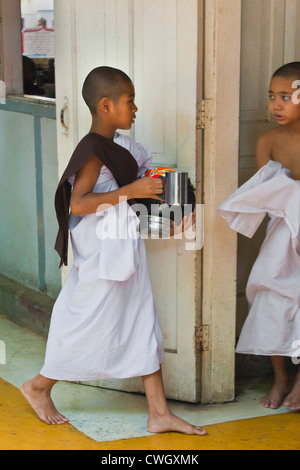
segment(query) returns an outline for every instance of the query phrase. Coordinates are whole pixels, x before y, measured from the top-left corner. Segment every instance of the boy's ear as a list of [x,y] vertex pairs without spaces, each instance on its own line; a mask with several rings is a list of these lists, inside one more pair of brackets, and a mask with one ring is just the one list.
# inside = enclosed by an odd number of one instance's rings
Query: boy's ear
[[106,113],[110,111],[110,105],[111,101],[107,97],[103,97],[99,102],[98,104],[99,110]]

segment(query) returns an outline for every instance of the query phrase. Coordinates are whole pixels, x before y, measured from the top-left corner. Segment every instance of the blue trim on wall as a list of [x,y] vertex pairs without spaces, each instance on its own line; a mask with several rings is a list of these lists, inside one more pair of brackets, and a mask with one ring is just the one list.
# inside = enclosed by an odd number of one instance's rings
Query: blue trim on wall
[[52,119],[56,119],[56,105],[55,100],[46,100],[21,97],[8,96],[6,100],[6,104],[0,104],[0,110],[15,112],[23,114],[28,114],[32,115],[36,117]]
[[45,278],[46,264],[45,239],[44,204],[43,206],[43,172],[42,149],[41,122],[41,118],[56,120],[56,111],[55,100],[49,103],[46,99],[44,102],[38,99],[15,97],[8,97],[5,105],[0,105],[0,110],[17,113],[32,115],[34,118],[34,145],[35,149],[36,193],[37,223],[38,237],[38,257],[37,261],[38,265],[39,285],[39,289],[42,291],[46,289],[46,282]]
[[45,233],[44,218],[43,195],[43,182],[42,153],[41,130],[41,121],[40,117],[34,116],[34,131],[35,153],[36,184],[36,196],[37,218],[38,242],[38,262],[39,284],[39,290],[46,290],[45,273],[46,266],[45,255]]

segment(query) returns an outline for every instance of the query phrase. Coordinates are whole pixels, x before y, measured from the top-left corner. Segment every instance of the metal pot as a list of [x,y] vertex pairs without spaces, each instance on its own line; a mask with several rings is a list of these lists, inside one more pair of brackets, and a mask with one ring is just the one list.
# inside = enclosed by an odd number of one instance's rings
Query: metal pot
[[175,172],[167,172],[165,177],[164,186],[164,195],[165,203],[170,206],[177,205],[183,206],[188,203],[188,172],[181,172],[177,171]]
[[160,176],[164,183],[164,192],[162,196],[165,202],[161,203],[155,200],[150,200],[152,206],[148,205],[148,215],[143,215],[140,217],[141,225],[141,235],[145,238],[154,238],[169,239],[172,227],[172,221],[174,221],[174,214],[170,213],[170,208],[175,208],[177,222],[180,222],[182,215],[181,209],[188,203],[188,172],[179,172],[167,171],[165,176]]

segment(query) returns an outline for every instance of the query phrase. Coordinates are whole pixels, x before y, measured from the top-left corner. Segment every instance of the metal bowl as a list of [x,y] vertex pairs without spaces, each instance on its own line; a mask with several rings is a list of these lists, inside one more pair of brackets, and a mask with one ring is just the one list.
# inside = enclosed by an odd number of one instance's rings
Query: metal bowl
[[141,228],[140,229],[141,233],[141,237],[145,239],[170,239],[171,230],[172,226],[170,219],[166,219],[158,216],[149,215],[147,216],[141,216],[140,220],[141,224]]

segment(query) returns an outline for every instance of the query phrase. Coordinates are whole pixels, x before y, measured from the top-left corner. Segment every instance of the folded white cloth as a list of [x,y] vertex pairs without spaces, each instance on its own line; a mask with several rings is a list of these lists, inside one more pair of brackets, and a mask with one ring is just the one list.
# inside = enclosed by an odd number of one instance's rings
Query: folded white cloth
[[232,229],[250,238],[252,237],[267,214],[271,217],[268,227],[266,237],[260,251],[249,278],[246,292],[250,310],[238,343],[237,352],[243,353],[272,356],[276,355],[293,357],[296,351],[295,346],[296,342],[300,340],[300,255],[299,239],[300,231],[300,181],[295,181],[291,176],[291,172],[284,168],[279,162],[271,161],[260,170],[245,184],[220,205],[218,212],[228,223]]

